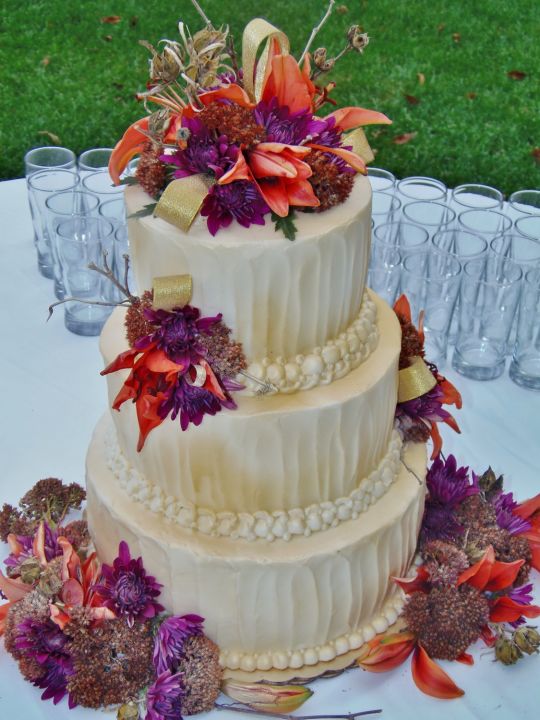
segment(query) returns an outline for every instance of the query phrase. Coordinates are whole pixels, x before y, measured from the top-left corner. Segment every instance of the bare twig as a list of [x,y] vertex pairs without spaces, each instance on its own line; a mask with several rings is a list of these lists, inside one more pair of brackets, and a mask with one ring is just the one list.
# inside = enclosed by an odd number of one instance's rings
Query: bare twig
[[307,43],[298,62],[300,65],[309,50],[313,41],[328,19],[332,12],[333,7],[335,3],[335,0],[330,0],[325,14],[319,23],[312,31],[309,38]]
[[197,0],[192,0],[192,3],[196,10],[203,20],[207,26],[212,26],[211,22],[204,12]]
[[214,707],[218,710],[230,710],[241,713],[256,715],[264,715],[281,719],[282,720],[354,720],[360,717],[382,713],[382,709],[377,709],[353,713],[343,714],[311,715],[295,715],[264,712],[234,703],[230,704],[220,704],[216,703]]
[[67,302],[77,302],[85,304],[94,305],[106,306],[113,307],[117,307],[126,306],[126,304],[130,304],[128,299],[120,302],[114,302],[91,300],[86,300],[74,297],[68,297],[61,300],[57,301],[50,305],[48,309],[49,310],[49,314],[47,318],[47,322],[53,314],[54,308],[58,306]]

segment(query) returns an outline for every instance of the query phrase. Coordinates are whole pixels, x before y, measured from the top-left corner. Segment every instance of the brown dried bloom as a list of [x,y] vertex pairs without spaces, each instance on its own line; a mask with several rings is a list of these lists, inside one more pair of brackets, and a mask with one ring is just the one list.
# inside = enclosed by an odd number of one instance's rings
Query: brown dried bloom
[[489,605],[487,600],[480,592],[470,585],[465,583],[459,587],[435,587],[429,593],[417,592],[410,595],[404,609],[404,617],[410,630],[414,632],[428,654],[434,658],[454,660],[462,654],[480,635],[481,630],[488,621],[489,615]]
[[74,616],[64,631],[72,638],[67,647],[74,664],[75,674],[69,679],[68,690],[73,700],[83,706],[96,708],[109,705],[120,704],[136,698],[140,690],[151,681],[153,674],[152,656],[153,650],[153,640],[150,622],[137,623],[130,629],[123,620],[108,620],[93,629],[89,627],[87,618]]
[[145,291],[140,298],[138,298],[128,307],[125,318],[126,336],[130,347],[134,347],[136,341],[140,338],[151,333],[153,329],[144,316],[143,309],[152,307],[153,297],[152,291]]
[[[19,601],[10,606],[7,616],[4,637],[5,648],[15,659],[20,660],[24,655],[15,647],[15,640],[17,636],[16,629],[19,624],[29,617],[37,621],[45,622],[50,617],[49,600],[39,589],[34,589],[28,593]],[[43,672],[42,666],[40,671]]]
[[63,558],[60,556],[49,562],[42,572],[38,585],[39,589],[46,597],[51,598],[59,593],[63,584],[61,577]]
[[363,32],[361,27],[358,25],[354,25],[349,28],[347,34],[347,38],[349,45],[351,49],[357,52],[362,53],[365,48],[369,43],[369,38],[368,34]]
[[321,47],[314,51],[313,56],[313,62],[316,68],[322,72],[328,72],[332,70],[336,62],[335,58],[327,58],[327,48]]
[[469,563],[466,553],[451,543],[440,540],[431,540],[424,545],[422,549],[422,555],[425,561],[425,567],[429,574],[431,583],[436,586],[449,585],[455,585],[460,574],[469,567]]
[[342,171],[335,162],[333,162],[323,151],[313,150],[304,160],[311,168],[313,173],[309,180],[316,196],[320,202],[320,206],[314,209],[317,212],[321,212],[342,203],[347,199],[351,192],[354,184],[354,174]]
[[521,559],[525,560],[516,578],[515,586],[523,585],[528,579],[531,567],[532,554],[529,543],[526,538],[518,535],[511,535],[508,531],[497,526],[475,526],[470,528],[467,537],[467,545],[465,549],[471,562],[476,562],[481,558],[489,545],[493,546],[496,560],[504,562],[511,562]]
[[60,521],[65,515],[69,509],[79,509],[86,496],[85,490],[75,482],[65,486],[58,478],[47,478],[39,481],[24,495],[19,504],[25,516],[30,519],[38,521],[44,518],[55,523]]
[[8,504],[4,504],[0,513],[0,538],[3,542],[7,542],[7,537],[10,533],[14,532],[13,527],[16,520],[20,519],[20,511]]
[[226,104],[214,102],[199,113],[197,117],[208,129],[217,131],[221,135],[226,135],[229,143],[237,143],[246,147],[263,140],[266,135],[265,128],[257,123],[251,110],[235,104]]
[[75,550],[77,552],[86,553],[92,541],[89,532],[87,522],[83,520],[76,520],[59,529],[59,534],[66,537]]
[[407,368],[410,364],[410,358],[417,356],[424,357],[423,345],[419,334],[415,326],[404,317],[398,313],[396,313],[401,326],[401,331],[402,335],[401,342],[401,349],[399,361],[399,369]]
[[159,159],[163,152],[163,147],[156,143],[148,142],[141,153],[136,171],[136,177],[143,190],[155,200],[165,185],[166,179],[166,165]]
[[223,671],[219,663],[219,647],[204,635],[189,637],[184,646],[184,653],[179,665],[178,671],[182,673],[185,687],[185,694],[182,700],[182,714],[190,715],[211,710],[220,692]]
[[221,375],[225,377],[234,377],[242,370],[246,369],[247,364],[241,343],[236,343],[231,340],[230,335],[232,331],[227,326],[220,322],[213,326],[211,334],[200,334],[198,341],[206,350],[208,359],[213,368]]

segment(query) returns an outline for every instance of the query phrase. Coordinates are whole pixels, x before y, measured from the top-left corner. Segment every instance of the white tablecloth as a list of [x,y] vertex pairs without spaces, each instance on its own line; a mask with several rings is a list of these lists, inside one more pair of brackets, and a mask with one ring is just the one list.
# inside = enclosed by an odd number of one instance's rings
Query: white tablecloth
[[[96,338],[77,337],[64,329],[62,307],[47,324],[47,307],[53,299],[52,283],[38,275],[24,179],[0,183],[0,259],[2,271],[0,285],[0,391],[2,419],[0,423],[0,502],[15,503],[38,479],[50,476],[83,483],[85,455],[93,427],[106,406],[105,380],[98,375],[102,366]],[[303,714],[340,713],[382,707],[385,720],[403,720],[471,718],[536,720],[540,715],[540,658],[528,657],[509,668],[493,662],[491,653],[478,643],[474,667],[444,663],[446,669],[467,694],[461,699],[440,702],[418,692],[410,676],[409,662],[389,673],[376,675],[354,670],[332,680],[322,680],[314,684],[315,696],[298,711]],[[522,500],[540,491],[540,394],[518,388],[505,376],[487,383],[469,381],[448,370],[447,374],[463,394],[464,409],[456,414],[463,433],[459,436],[444,431],[445,453],[454,452],[460,462],[482,472],[490,463],[497,473],[505,473],[506,487]],[[80,720],[100,717],[92,711],[79,709],[69,712],[65,701],[56,707],[39,699],[40,692],[22,679],[12,658],[0,647],[0,720],[35,720],[49,718]],[[242,716],[223,711],[219,716],[226,720]],[[536,601],[540,603],[540,589],[538,581]]]

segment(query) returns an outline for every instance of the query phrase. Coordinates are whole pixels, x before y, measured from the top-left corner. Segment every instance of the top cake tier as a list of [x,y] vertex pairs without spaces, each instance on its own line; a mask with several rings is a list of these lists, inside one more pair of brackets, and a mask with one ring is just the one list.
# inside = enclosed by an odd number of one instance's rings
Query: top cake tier
[[[139,292],[152,288],[153,277],[189,273],[193,278],[193,295],[191,303],[207,316],[222,312],[225,323],[232,328],[234,338],[242,343],[249,362],[271,356],[288,358],[307,353],[337,337],[349,327],[360,311],[369,261],[371,223],[371,189],[368,179],[358,175],[350,196],[346,202],[322,213],[297,212],[296,217],[297,235],[294,241],[286,240],[268,219],[265,226],[251,226],[248,230],[235,223],[214,237],[209,234],[205,220],[199,216],[187,234],[161,219],[150,216],[128,220],[132,265]],[[137,185],[126,188],[127,215],[133,214],[149,203],[149,197]]]

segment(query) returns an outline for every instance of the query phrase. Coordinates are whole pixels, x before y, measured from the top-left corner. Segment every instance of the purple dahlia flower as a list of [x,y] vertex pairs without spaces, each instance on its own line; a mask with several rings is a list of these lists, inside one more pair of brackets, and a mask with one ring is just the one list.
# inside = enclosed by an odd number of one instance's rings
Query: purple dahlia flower
[[514,500],[512,492],[506,493],[501,492],[495,498],[493,502],[493,506],[495,510],[497,523],[499,527],[506,530],[513,535],[517,535],[527,531],[531,528],[531,523],[527,520],[514,513],[514,510],[519,504]]
[[203,631],[203,618],[196,615],[186,615],[182,616],[173,616],[166,619],[161,625],[156,636],[153,658],[154,665],[159,676],[168,669],[173,673],[177,671],[179,661],[183,655],[185,642],[189,637],[196,635],[201,635]]
[[[42,700],[52,699],[55,705],[67,694],[67,684],[69,679],[74,673],[73,662],[66,648],[68,639],[59,628],[51,621],[38,621],[28,617],[17,625],[15,643],[17,650],[35,661],[43,667],[43,674],[32,683],[44,691],[41,696]],[[69,707],[74,707],[75,703],[69,698]]]
[[426,501],[422,526],[422,536],[424,541],[437,539],[452,540],[463,533],[463,528],[454,515],[455,508],[466,498],[479,492],[478,484],[469,482],[468,467],[462,467],[458,468],[456,458],[450,454],[444,462],[440,457],[434,460],[427,474],[426,479],[428,494]]
[[146,698],[147,708],[147,712],[145,720],[181,720],[182,716],[182,701],[184,693],[182,678],[182,674],[172,674],[168,669],[157,677],[155,681],[148,689]]
[[203,387],[197,387],[188,383],[184,376],[178,376],[177,381],[168,392],[168,397],[161,405],[159,411],[160,417],[167,417],[170,412],[172,421],[180,414],[180,422],[182,430],[186,430],[189,423],[193,423],[196,427],[201,424],[205,414],[214,415],[224,407],[231,409],[237,408],[234,400],[224,390],[222,398]]
[[213,185],[203,203],[201,210],[201,215],[207,218],[207,225],[209,231],[214,237],[221,227],[228,227],[234,219],[245,228],[253,224],[265,225],[264,215],[270,212],[270,209],[259,193],[253,182],[243,181],[235,181],[225,185]]
[[126,618],[128,626],[132,627],[135,621],[141,621],[154,617],[165,608],[154,599],[160,595],[161,584],[157,582],[153,576],[147,575],[140,557],[136,559],[131,558],[129,548],[126,542],[122,541],[119,546],[119,554],[111,566],[103,564],[101,582],[94,586],[94,590],[100,594],[104,601],[104,605],[113,611],[117,616]]
[[238,149],[236,145],[229,143],[227,137],[223,135],[216,137],[215,133],[211,132],[198,118],[184,118],[182,122],[183,127],[189,129],[190,133],[185,149],[180,149],[171,155],[165,154],[160,157],[160,161],[177,168],[173,174],[174,178],[181,178],[200,173],[209,174],[219,177],[232,167],[238,156]]
[[273,98],[270,102],[260,101],[254,111],[255,120],[267,130],[266,142],[277,142],[292,145],[299,145],[309,136],[313,137],[318,136],[327,129],[328,122],[314,117],[310,111],[303,111],[291,113],[288,106],[278,106],[277,98]]
[[[13,553],[9,555],[5,561],[5,565],[11,569],[11,574],[18,574],[21,565],[27,560],[34,557],[33,544],[34,536],[17,536],[17,540],[22,547],[22,551],[17,555]],[[62,555],[62,549],[58,542],[58,532],[50,528],[51,527],[44,521],[44,551],[47,562],[51,562],[54,558]]]
[[[517,603],[524,605],[531,605],[534,599],[533,594],[533,584],[529,583],[512,589],[506,593],[507,597],[508,597]],[[524,616],[522,616],[516,620],[510,623],[511,626],[516,628],[522,625],[526,622]]]
[[443,409],[441,398],[444,396],[442,391],[437,384],[432,390],[417,398],[405,402],[399,403],[396,408],[396,418],[400,429],[406,430],[411,424],[418,421],[439,422],[446,420],[451,415],[447,411]]

